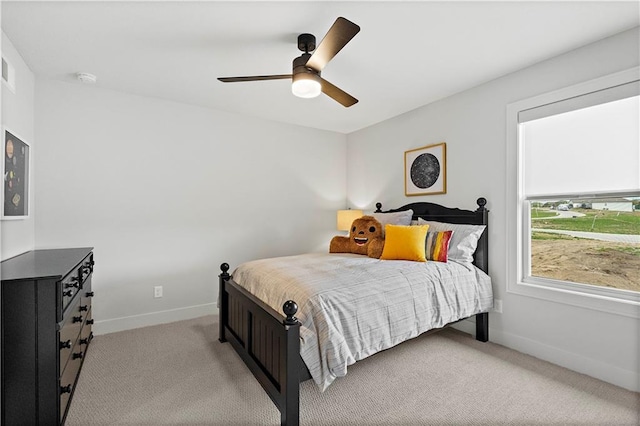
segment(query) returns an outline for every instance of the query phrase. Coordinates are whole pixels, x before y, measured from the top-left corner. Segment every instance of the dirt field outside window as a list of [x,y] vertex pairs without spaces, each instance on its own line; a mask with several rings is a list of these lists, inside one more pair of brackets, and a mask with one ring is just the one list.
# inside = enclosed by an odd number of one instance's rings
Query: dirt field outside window
[[[581,216],[573,218],[562,212],[565,217],[556,218],[548,215],[554,210],[544,212],[539,219],[532,219],[531,263],[533,276],[548,278],[640,292],[640,243],[636,243],[640,237],[640,212],[625,212],[595,211],[587,209],[578,209],[574,211]],[[565,232],[581,234],[585,232],[592,232],[619,235],[621,239],[631,242],[618,242],[597,240],[556,233]],[[532,218],[536,218],[532,209]]]

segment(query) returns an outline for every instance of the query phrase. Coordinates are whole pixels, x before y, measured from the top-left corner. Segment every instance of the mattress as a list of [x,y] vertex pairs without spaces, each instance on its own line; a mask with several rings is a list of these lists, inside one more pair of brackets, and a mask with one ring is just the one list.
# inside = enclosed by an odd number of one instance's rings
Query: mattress
[[233,273],[234,281],[280,313],[286,300],[294,300],[299,306],[297,316],[300,323],[300,354],[317,386],[323,391],[337,378],[346,375],[348,366],[382,350],[387,349],[427,331],[490,309],[494,300],[490,277],[472,264],[453,262],[422,262],[379,260],[360,255],[348,254],[313,253],[293,256],[255,260],[240,265]]

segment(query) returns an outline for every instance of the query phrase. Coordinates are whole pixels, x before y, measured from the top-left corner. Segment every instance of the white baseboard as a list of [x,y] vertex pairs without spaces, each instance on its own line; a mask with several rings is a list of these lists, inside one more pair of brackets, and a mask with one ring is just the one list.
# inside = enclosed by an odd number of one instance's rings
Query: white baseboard
[[155,312],[125,317],[104,320],[95,322],[92,330],[95,335],[100,335],[143,327],[196,318],[202,316],[216,314],[218,310],[215,303],[206,304]]
[[[640,373],[636,371],[626,370],[613,365],[609,364],[536,341],[513,334],[489,328],[489,341],[552,363],[635,392],[640,392]],[[453,327],[475,336],[475,322],[469,319],[458,323]]]

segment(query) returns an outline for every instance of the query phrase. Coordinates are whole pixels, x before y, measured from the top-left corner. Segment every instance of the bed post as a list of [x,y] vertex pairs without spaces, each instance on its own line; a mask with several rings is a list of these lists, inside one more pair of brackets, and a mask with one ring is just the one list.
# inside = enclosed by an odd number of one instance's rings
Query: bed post
[[485,208],[487,201],[485,197],[481,197],[477,199],[478,207],[475,212],[478,216],[479,224],[482,224],[486,226],[485,230],[478,241],[478,245],[476,250],[475,263],[481,270],[488,274],[488,237],[489,229],[488,216],[489,210]]
[[228,309],[228,296],[225,290],[225,283],[230,279],[230,275],[228,274],[229,266],[227,263],[222,263],[220,267],[222,272],[219,276],[219,311],[219,341],[223,343],[227,341],[225,334],[225,326],[227,325],[228,317],[227,311]]
[[489,339],[489,321],[488,312],[483,312],[485,313],[476,314],[475,318],[476,320],[476,340],[483,342],[487,342]]
[[[486,226],[485,230],[478,242],[476,261],[476,265],[486,273],[488,274],[488,211],[485,206],[487,202],[486,198],[481,197],[476,200],[478,207],[476,211],[482,224]],[[489,316],[487,311],[476,315],[476,340],[483,342],[487,342],[489,339]]]
[[300,367],[299,363],[300,357],[300,323],[295,316],[299,306],[293,301],[288,299],[283,306],[283,311],[287,317],[283,322],[286,334],[284,355],[282,360],[285,364],[286,377],[281,390],[283,396],[281,410],[281,426],[299,426],[299,420]]

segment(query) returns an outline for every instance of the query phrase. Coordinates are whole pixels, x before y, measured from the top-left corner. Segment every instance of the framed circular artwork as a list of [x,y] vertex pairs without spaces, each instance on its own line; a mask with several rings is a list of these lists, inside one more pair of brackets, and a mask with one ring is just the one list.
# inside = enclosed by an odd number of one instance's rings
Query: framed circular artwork
[[446,193],[446,143],[440,143],[410,150],[405,152],[405,157],[404,161],[405,169],[405,195],[409,196],[442,194]]

